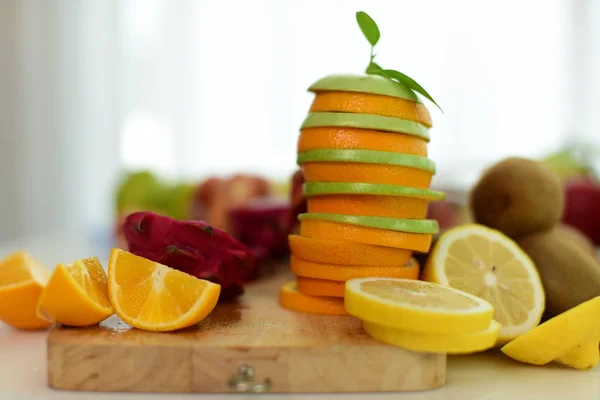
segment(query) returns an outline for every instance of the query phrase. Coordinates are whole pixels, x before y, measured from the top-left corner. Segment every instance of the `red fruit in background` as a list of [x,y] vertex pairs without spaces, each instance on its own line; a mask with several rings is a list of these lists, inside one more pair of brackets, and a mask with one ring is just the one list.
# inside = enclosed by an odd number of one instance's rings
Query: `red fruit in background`
[[565,185],[565,206],[562,218],[563,222],[578,229],[588,237],[598,246],[600,246],[600,184],[592,179],[585,178],[569,181]]
[[243,285],[250,279],[255,276],[257,267],[250,249],[221,229],[215,228],[202,221],[181,221],[149,212],[135,212],[126,218],[123,227],[124,234],[128,244],[129,251],[137,255],[168,266],[199,278],[208,280],[221,285],[221,293],[220,300],[229,300],[243,293]]
[[294,174],[291,179],[290,198],[291,206],[290,204],[289,219],[289,232],[291,233],[297,224],[297,216],[302,213],[307,213],[307,202],[305,197],[303,193],[303,186],[305,179],[302,170],[297,170]]
[[252,249],[256,259],[260,260],[275,259],[280,258],[288,254],[287,236],[289,231],[289,211],[290,207],[288,201],[272,198],[258,199],[245,204],[231,210],[229,224],[231,234],[248,247]]

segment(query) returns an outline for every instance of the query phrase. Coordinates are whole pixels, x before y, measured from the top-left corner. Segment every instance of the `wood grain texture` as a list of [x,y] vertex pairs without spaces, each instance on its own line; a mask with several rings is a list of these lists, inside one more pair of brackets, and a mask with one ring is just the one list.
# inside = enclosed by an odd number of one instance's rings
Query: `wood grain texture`
[[172,333],[156,333],[142,331],[132,328],[115,317],[110,318],[99,326],[82,329],[55,327],[48,337],[48,380],[51,387],[64,390],[121,392],[231,392],[228,381],[242,364],[250,365],[255,370],[255,381],[259,383],[269,377],[272,382],[271,392],[287,393],[328,392],[416,391],[440,387],[445,383],[446,356],[411,352],[376,342],[364,333],[358,320],[351,317],[322,316],[293,312],[280,308],[277,302],[279,287],[286,281],[294,279],[285,272],[252,284],[238,302],[218,306],[209,317],[197,326]]

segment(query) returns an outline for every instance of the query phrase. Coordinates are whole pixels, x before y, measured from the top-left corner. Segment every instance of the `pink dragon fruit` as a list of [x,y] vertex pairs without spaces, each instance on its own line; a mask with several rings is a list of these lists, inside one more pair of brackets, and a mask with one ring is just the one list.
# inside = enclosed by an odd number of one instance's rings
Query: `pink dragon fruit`
[[181,221],[149,212],[136,212],[128,216],[125,220],[123,230],[130,252],[189,274],[199,278],[211,281],[221,285],[221,294],[220,301],[233,299],[243,293],[243,285],[250,279],[255,276],[257,267],[250,249],[221,229],[215,228],[202,221]]

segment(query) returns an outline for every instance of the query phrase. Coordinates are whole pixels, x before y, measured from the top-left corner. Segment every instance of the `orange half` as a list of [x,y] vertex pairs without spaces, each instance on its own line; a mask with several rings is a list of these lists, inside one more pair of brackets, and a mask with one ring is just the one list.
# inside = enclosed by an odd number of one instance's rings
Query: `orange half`
[[300,235],[311,238],[327,240],[344,241],[390,247],[417,251],[425,253],[429,251],[432,239],[432,235],[388,230],[334,222],[317,220],[302,220],[300,226]]
[[322,148],[357,149],[373,150],[395,152],[423,156],[427,157],[427,141],[421,137],[405,134],[383,132],[369,129],[338,127],[318,127],[303,129],[301,132],[298,143],[298,152]]
[[399,278],[408,279],[417,279],[419,274],[419,264],[412,258],[406,266],[345,266],[316,263],[299,259],[292,255],[290,258],[290,269],[296,276],[310,278],[344,282],[349,280],[358,278],[375,277]]
[[413,197],[390,196],[380,195],[370,195],[342,194],[336,195],[317,196],[307,199],[308,212],[318,212],[340,214],[354,215],[375,216],[396,218],[419,219],[424,219],[427,213],[428,201],[424,199]]
[[302,312],[325,315],[349,315],[345,310],[343,299],[336,297],[330,297],[310,296],[299,292],[296,286],[296,282],[288,282],[282,286],[279,296],[279,302],[282,307],[292,310]]
[[306,181],[339,182],[358,182],[384,184],[399,185],[425,189],[429,188],[433,175],[431,171],[424,170],[410,167],[380,164],[349,162],[310,162],[302,165],[303,171]]
[[301,259],[316,262],[328,264],[349,265],[369,265],[392,266],[402,266],[406,264],[412,255],[412,250],[402,249],[342,241],[315,239],[291,234],[288,238],[291,251],[293,255]]
[[423,104],[401,98],[369,93],[337,91],[324,91],[317,93],[310,108],[310,112],[336,112],[357,113],[372,114],[399,118],[414,121],[422,124],[428,127],[432,127],[432,121],[430,113]]

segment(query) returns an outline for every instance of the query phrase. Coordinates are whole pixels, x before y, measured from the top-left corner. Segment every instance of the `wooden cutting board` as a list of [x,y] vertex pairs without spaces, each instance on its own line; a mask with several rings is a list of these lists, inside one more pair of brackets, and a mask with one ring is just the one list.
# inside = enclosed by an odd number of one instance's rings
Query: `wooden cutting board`
[[414,391],[441,387],[445,382],[447,356],[412,352],[375,342],[363,332],[359,321],[351,317],[334,317],[292,312],[281,308],[277,302],[279,288],[284,282],[294,279],[281,267],[280,272],[248,286],[246,292],[236,303],[219,305],[207,319],[195,327],[171,333],[156,333],[137,330],[112,317],[98,327],[82,328],[55,327],[48,337],[48,380],[51,387],[63,390],[117,392],[222,392],[265,391],[283,393],[334,392]]

